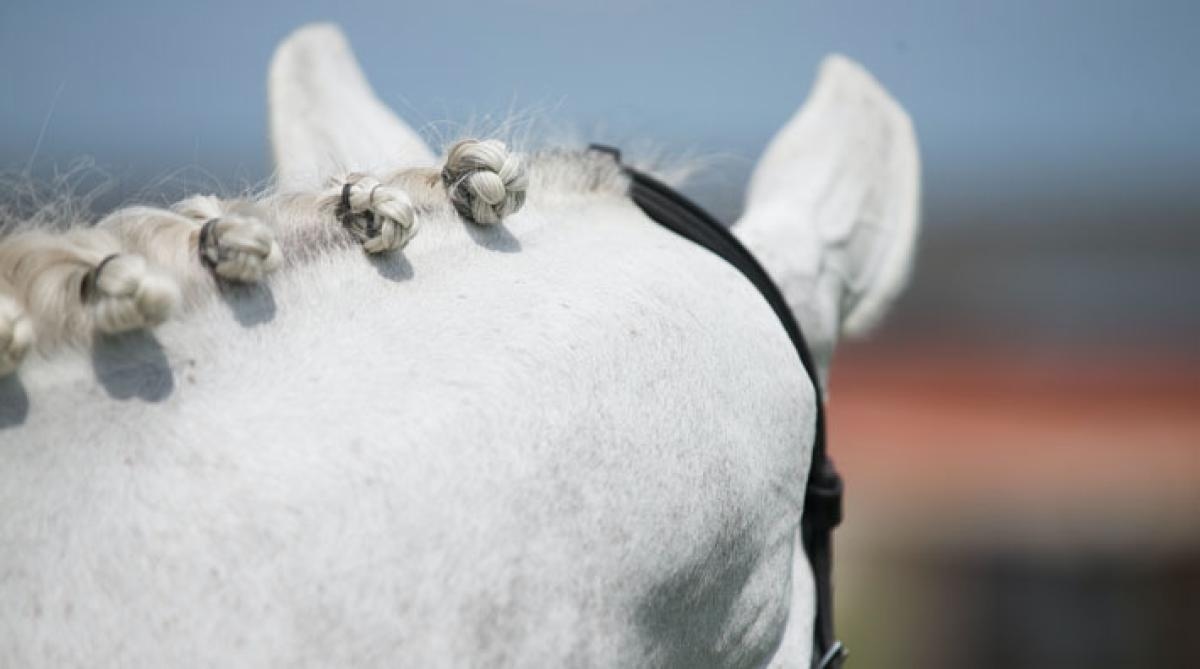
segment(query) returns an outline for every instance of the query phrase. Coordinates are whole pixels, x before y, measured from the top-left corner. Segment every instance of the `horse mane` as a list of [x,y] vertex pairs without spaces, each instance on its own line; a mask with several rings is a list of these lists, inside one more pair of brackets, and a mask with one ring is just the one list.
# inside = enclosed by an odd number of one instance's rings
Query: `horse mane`
[[[590,198],[624,196],[629,184],[619,165],[608,156],[580,149],[542,149],[523,155],[496,141],[462,140],[449,149],[443,169],[407,168],[380,175],[349,174],[318,190],[285,191],[273,185],[230,198],[197,193],[166,208],[130,203],[97,218],[91,211],[110,183],[103,179],[88,189],[86,165],[42,185],[23,175],[5,177],[0,205],[0,375],[13,371],[34,341],[43,357],[63,346],[87,346],[96,335],[152,328],[170,319],[184,319],[216,298],[225,282],[256,283],[275,270],[286,273],[304,271],[322,256],[359,247],[369,253],[399,253],[420,224],[435,228],[461,217],[480,225],[494,224],[524,206],[539,211]],[[348,221],[362,222],[362,217],[342,211],[347,205],[355,212],[372,212],[372,222],[395,223],[392,233],[354,228]],[[493,213],[483,190],[500,188],[501,201]],[[220,248],[205,246],[211,234],[219,237]],[[519,185],[506,191],[504,178]]]

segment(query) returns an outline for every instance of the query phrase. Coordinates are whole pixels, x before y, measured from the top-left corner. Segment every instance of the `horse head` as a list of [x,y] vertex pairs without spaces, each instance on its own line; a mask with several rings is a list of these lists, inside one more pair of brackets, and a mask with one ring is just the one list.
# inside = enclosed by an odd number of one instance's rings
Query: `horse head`
[[[0,239],[0,374],[0,530],[0,665],[219,665],[809,666],[814,618],[813,578],[798,535],[820,399],[776,314],[748,280],[724,260],[660,227],[630,199],[631,173],[608,154],[579,147],[523,153],[495,139],[463,139],[439,156],[374,94],[336,27],[302,28],[279,47],[269,70],[270,135],[278,180],[267,192],[233,199],[199,194],[167,208],[131,207],[71,230],[22,229]],[[825,375],[840,334],[860,334],[877,322],[904,283],[916,237],[919,166],[913,128],[904,112],[863,68],[839,56],[825,62],[810,100],[771,142],[754,172],[736,234],[778,285]]]

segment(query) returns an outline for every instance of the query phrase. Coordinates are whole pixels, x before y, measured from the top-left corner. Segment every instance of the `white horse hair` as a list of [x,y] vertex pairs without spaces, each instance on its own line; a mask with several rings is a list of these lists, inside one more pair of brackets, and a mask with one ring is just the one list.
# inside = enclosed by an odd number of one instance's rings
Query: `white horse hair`
[[[517,155],[495,140],[468,140],[450,147],[442,161],[374,95],[336,27],[304,27],[280,46],[270,68],[270,123],[279,182],[261,196],[229,199],[195,195],[169,209],[120,209],[89,228],[16,230],[0,240],[0,392],[0,667],[169,666],[632,666],[809,667],[814,607],[811,576],[798,536],[817,398],[776,315],[736,268],[651,222],[627,197],[628,179],[610,157],[577,149]],[[809,101],[774,139],[754,174],[743,219],[733,228],[782,287],[825,374],[841,332],[860,333],[880,318],[905,281],[916,234],[919,167],[913,130],[904,112],[861,67],[831,56]]]

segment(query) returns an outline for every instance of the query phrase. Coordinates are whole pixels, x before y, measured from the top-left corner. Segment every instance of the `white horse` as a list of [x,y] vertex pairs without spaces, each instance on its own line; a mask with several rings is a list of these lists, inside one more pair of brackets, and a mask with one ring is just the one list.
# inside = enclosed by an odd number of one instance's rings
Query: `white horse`
[[[9,374],[0,384],[0,667],[809,666],[814,607],[811,574],[797,539],[817,398],[779,321],[753,286],[730,264],[654,224],[626,197],[627,179],[606,155],[571,150],[519,157],[494,141],[457,144],[444,164],[372,94],[337,29],[317,25],[297,32],[276,52],[270,79],[271,129],[280,187],[257,200],[188,199],[172,212],[143,208],[116,212],[94,228],[63,233],[23,231],[0,243],[0,348]],[[840,333],[858,333],[876,321],[904,283],[916,232],[919,165],[913,132],[905,113],[860,66],[831,56],[809,101],[775,138],[756,168],[737,232],[781,286],[825,373]]]

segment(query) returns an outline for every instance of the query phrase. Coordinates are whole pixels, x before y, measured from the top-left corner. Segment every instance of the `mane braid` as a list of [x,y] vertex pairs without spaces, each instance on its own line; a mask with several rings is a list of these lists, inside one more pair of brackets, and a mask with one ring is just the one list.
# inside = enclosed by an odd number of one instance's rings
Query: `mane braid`
[[14,371],[34,340],[44,355],[63,345],[89,345],[95,333],[109,334],[151,327],[211,302],[223,282],[255,284],[276,270],[292,271],[330,253],[342,253],[354,246],[369,254],[400,252],[417,232],[422,220],[440,222],[461,217],[474,225],[494,225],[523,208],[556,207],[573,200],[625,196],[629,180],[614,161],[587,151],[557,149],[519,157],[498,140],[467,140],[452,145],[442,168],[412,168],[379,175],[353,173],[333,179],[327,187],[316,191],[284,192],[273,189],[251,196],[223,199],[210,195],[193,195],[166,209],[134,205],[116,210],[96,222],[55,230],[55,220],[6,226],[12,231],[0,238],[0,376]]

